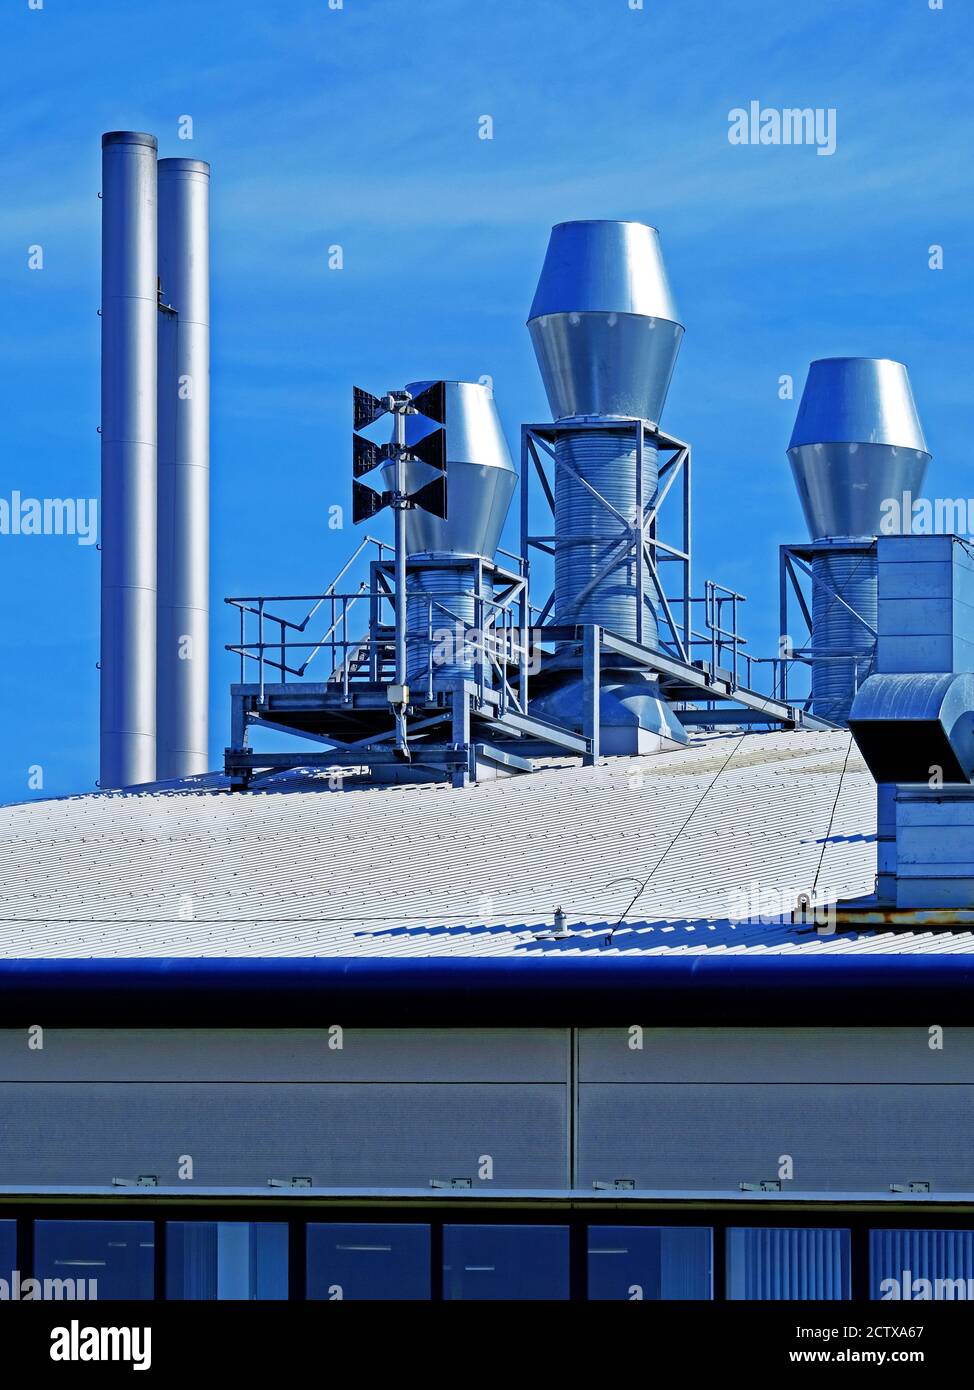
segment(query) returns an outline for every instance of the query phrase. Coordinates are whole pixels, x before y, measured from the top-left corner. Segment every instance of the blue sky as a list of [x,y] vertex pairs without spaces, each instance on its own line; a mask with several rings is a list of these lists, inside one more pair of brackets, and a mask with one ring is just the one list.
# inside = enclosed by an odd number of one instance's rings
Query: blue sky
[[[93,496],[98,494],[100,133],[121,127],[155,132],[162,154],[205,158],[213,164],[212,757],[216,767],[228,735],[229,593],[318,591],[356,543],[354,529],[328,530],[328,507],[349,502],[350,385],[382,390],[414,378],[491,376],[512,448],[522,421],[549,418],[524,322],[552,222],[579,217],[633,218],[657,224],[686,334],[662,424],[694,445],[696,585],[712,576],[747,593],[746,627],[755,651],[777,648],[777,546],[805,535],[784,452],[797,403],[778,399],[778,377],[791,373],[799,394],[809,359],[832,355],[886,355],[907,361],[933,457],[929,489],[938,495],[974,497],[969,438],[972,424],[972,15],[966,0],[800,0],[643,0],[467,0],[289,0],[43,0],[5,0],[0,18],[4,122],[0,254],[3,462],[0,495]],[[98,775],[98,552],[67,537],[0,537],[0,704],[4,733],[0,801],[89,789]],[[836,108],[837,152],[824,158],[808,147],[735,147],[728,142],[728,112],[756,100],[767,106]],[[28,270],[28,246],[44,247],[44,270]],[[328,270],[328,246],[343,246],[344,269]],[[944,270],[928,269],[930,245],[944,246]],[[478,117],[493,117],[494,140],[478,139]],[[193,141],[177,139],[183,115],[193,117]],[[41,766],[44,787],[31,790],[28,769]]]

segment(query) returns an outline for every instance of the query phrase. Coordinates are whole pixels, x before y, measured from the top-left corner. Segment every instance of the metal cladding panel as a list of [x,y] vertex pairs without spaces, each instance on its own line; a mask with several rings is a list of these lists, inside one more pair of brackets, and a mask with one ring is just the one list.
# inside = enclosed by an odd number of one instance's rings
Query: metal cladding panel
[[818,716],[839,724],[847,722],[856,692],[872,672],[875,662],[878,601],[877,564],[875,550],[837,550],[831,554],[816,554],[813,559],[812,710]]
[[0,1029],[0,1081],[82,1082],[395,1082],[482,1083],[565,1082],[568,1068],[568,1032],[560,1029],[342,1029],[339,1036],[326,1029],[71,1029],[45,1028],[43,1050],[28,1050],[24,1030]]
[[877,543],[879,590],[877,670],[884,673],[915,672],[968,672],[974,670],[974,550],[957,536],[932,535],[920,537],[881,537]]
[[746,1183],[778,1180],[780,1155],[792,1157],[795,1177],[781,1183],[788,1192],[836,1191],[888,1194],[893,1183],[929,1182],[931,1193],[969,1192],[974,1184],[974,1084],[770,1084],[677,1083],[663,1084],[582,1084],[579,1089],[578,1187],[619,1179],[633,1179],[638,1189],[725,1192]]
[[[969,908],[974,905],[974,787],[967,785],[935,787],[923,785],[897,787],[896,806],[896,906],[911,907]],[[969,711],[966,716],[968,731],[974,718]]]
[[949,1049],[931,1050],[928,1028],[920,1026],[912,1028],[743,1028],[643,1029],[640,1048],[634,1048],[629,1027],[578,1030],[578,1072],[581,1083],[735,1083],[753,1082],[774,1083],[837,1082],[850,1083],[965,1083],[974,1078],[974,1028],[951,1028]]
[[193,1156],[194,1182],[202,1186],[265,1187],[272,1178],[310,1177],[316,1187],[428,1187],[433,1179],[470,1178],[473,1187],[491,1187],[477,1176],[482,1156],[491,1155],[495,1186],[528,1190],[562,1188],[568,1185],[566,1086],[550,1084],[223,1084],[1,1083],[0,1185],[84,1187],[110,1184],[112,1179],[156,1175],[161,1185],[177,1183],[180,1154]]
[[210,405],[209,253],[209,166],[199,161],[176,159],[159,161],[159,272],[163,301],[172,311],[158,314],[158,410],[159,414],[157,704],[157,777],[162,780],[195,775],[208,771],[209,521]]
[[113,788],[151,782],[156,772],[155,721],[157,413],[156,409],[157,333],[157,167],[155,138],[134,132],[113,132],[103,137],[102,196],[101,535],[101,656],[100,785]]

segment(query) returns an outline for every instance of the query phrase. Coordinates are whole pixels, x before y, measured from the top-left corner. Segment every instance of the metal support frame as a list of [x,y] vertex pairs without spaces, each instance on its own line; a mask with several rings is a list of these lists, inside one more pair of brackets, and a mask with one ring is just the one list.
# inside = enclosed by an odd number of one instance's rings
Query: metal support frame
[[[544,455],[551,461],[551,468],[565,468],[619,524],[619,540],[603,567],[578,598],[579,602],[617,571],[640,556],[646,564],[636,563],[637,609],[636,618],[637,640],[641,645],[645,639],[645,571],[647,571],[670,635],[663,645],[684,660],[689,660],[694,635],[692,628],[692,564],[690,512],[692,455],[690,445],[636,417],[612,418],[522,425],[520,485],[520,547],[527,567],[532,549],[554,557],[557,540],[554,534],[532,534],[530,524],[530,492],[533,479],[539,483],[552,518],[555,512],[554,482],[545,465]],[[566,463],[556,459],[555,443],[565,434],[600,429],[630,429],[634,432],[639,521],[624,517],[593,486]],[[678,481],[682,479],[681,546],[675,546],[658,539],[658,519],[662,505]],[[645,497],[644,459],[647,446],[670,455],[660,463],[657,488],[652,497]],[[680,565],[679,597],[669,599],[658,568],[664,563]],[[555,598],[553,589],[539,611],[541,623],[550,615]],[[679,623],[672,610],[675,604],[683,610]]]
[[[476,557],[423,558],[416,569],[466,565],[473,573],[477,642],[469,676],[448,685],[434,681],[433,651],[438,609],[449,618],[448,594],[430,594],[425,637],[428,660],[424,679],[413,678],[407,705],[394,710],[387,699],[390,683],[402,686],[407,664],[404,597],[412,564],[386,544],[368,536],[322,595],[228,598],[240,613],[240,639],[227,647],[240,657],[240,682],[231,688],[231,742],[224,761],[232,786],[247,786],[254,777],[292,768],[381,769],[383,775],[412,780],[448,779],[457,788],[475,780],[485,761],[506,773],[528,771],[533,757],[571,756],[593,766],[600,758],[600,679],[605,666],[630,666],[657,678],[664,696],[675,704],[693,703],[687,723],[759,723],[829,728],[782,697],[768,696],[751,689],[752,662],[739,631],[740,593],[708,580],[701,598],[691,595],[690,448],[684,442],[634,420],[523,426],[520,504],[521,556],[504,555],[510,566]],[[633,523],[599,498],[620,523],[619,544],[593,588],[619,564],[641,553],[646,565],[637,565],[641,629],[645,581],[648,575],[669,636],[657,648],[623,638],[593,624],[552,623],[553,591],[538,609],[530,597],[531,555],[535,550],[554,557],[556,537],[531,532],[530,489],[537,482],[553,515],[555,495],[545,457],[555,466],[555,442],[562,431],[602,427],[633,426],[642,520]],[[583,684],[583,718],[574,729],[553,724],[530,713],[532,657],[561,642],[578,650]],[[248,730],[256,725],[294,734],[326,747],[311,753],[263,754],[248,747]],[[664,543],[656,533],[661,507],[682,481],[682,544]],[[668,453],[653,497],[644,498],[644,459],[646,446]],[[353,592],[339,593],[338,586],[371,545],[379,548],[364,579]],[[330,675],[314,683],[303,678],[321,651],[329,653]],[[350,610],[360,603],[369,610],[366,635],[351,634]],[[663,563],[680,567],[676,594],[666,592],[660,579]],[[278,611],[288,601],[312,605],[298,622]],[[309,639],[309,622],[323,611],[327,627],[316,640]],[[694,605],[703,605],[703,628],[694,627]],[[256,665],[257,681],[245,681],[250,662]]]
[[[781,545],[779,549],[779,618],[781,643],[788,642],[788,652],[772,662],[777,671],[773,689],[782,701],[788,702],[788,670],[794,662],[811,668],[813,656],[812,640],[814,635],[813,604],[802,588],[801,576],[805,577],[813,588],[817,584],[834,602],[854,614],[863,627],[876,638],[876,632],[836,590],[813,573],[812,562],[815,558],[840,553],[865,554],[876,547],[875,538],[870,542],[860,538],[839,538],[801,544]],[[791,609],[790,599],[794,599],[806,628],[808,645],[799,646],[791,642]],[[856,651],[815,656],[816,661],[847,660],[860,654]],[[804,698],[802,709],[809,710],[811,703],[811,688]]]

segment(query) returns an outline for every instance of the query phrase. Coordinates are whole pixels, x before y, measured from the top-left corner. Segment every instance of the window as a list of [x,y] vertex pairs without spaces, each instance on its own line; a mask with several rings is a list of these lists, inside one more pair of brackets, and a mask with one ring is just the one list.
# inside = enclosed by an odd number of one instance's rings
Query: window
[[0,1278],[6,1281],[9,1286],[12,1282],[12,1276],[17,1264],[16,1235],[16,1220],[0,1220]]
[[149,1221],[39,1220],[34,1225],[34,1274],[36,1278],[60,1281],[57,1296],[81,1298],[88,1300],[149,1300],[154,1294],[154,1246],[153,1223]]
[[309,1224],[307,1230],[307,1297],[311,1300],[426,1300],[431,1297],[430,1226],[418,1224]]
[[803,1228],[729,1228],[727,1232],[727,1298],[734,1300],[843,1300],[851,1297],[850,1254],[850,1234],[848,1230]]
[[974,1230],[872,1230],[870,1234],[870,1298],[877,1300],[950,1300],[974,1298]]
[[588,1230],[588,1298],[594,1300],[706,1300],[712,1298],[712,1232],[709,1228],[592,1226]]
[[280,1300],[288,1297],[288,1229],[286,1223],[258,1222],[174,1222],[166,1225],[166,1298],[174,1300]]
[[563,1300],[569,1297],[569,1251],[568,1228],[563,1226],[447,1225],[443,1229],[443,1252],[444,1298],[471,1300]]

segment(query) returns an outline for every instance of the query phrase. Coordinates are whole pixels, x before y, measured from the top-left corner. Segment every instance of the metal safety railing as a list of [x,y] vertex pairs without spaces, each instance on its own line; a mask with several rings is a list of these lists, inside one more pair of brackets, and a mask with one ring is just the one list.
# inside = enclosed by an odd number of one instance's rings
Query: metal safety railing
[[[368,535],[322,594],[230,596],[224,601],[239,612],[239,637],[225,649],[238,656],[240,683],[253,671],[262,699],[267,682],[305,678],[322,652],[328,654],[322,682],[348,694],[353,680],[392,681],[396,592],[386,583],[392,547]],[[437,666],[466,665],[482,696],[487,687],[496,688],[500,708],[524,708],[531,657],[524,619],[529,625],[536,611],[530,603],[522,609],[517,583],[502,601],[495,598],[478,574],[478,585],[425,594],[420,589],[409,591],[410,630],[407,634],[407,663],[415,690],[423,689],[432,702]],[[339,591],[337,586],[368,547],[375,547],[371,582],[362,580],[353,591]],[[449,606],[452,599],[468,611],[473,600],[474,620],[472,626]],[[310,605],[299,619],[278,610],[283,606]],[[324,630],[310,637],[309,625],[324,610]],[[512,555],[517,571],[504,577],[523,583],[523,561]],[[367,624],[352,627],[356,609],[369,612]],[[425,597],[425,623],[420,604]],[[425,654],[417,664],[417,649]]]

